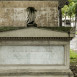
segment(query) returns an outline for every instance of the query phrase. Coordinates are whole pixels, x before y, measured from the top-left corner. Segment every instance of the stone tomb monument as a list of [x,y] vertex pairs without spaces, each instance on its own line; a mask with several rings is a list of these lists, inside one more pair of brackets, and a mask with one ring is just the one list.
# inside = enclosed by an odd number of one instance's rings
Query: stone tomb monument
[[[0,1],[0,9],[2,9],[2,11],[0,11],[0,26],[19,26],[26,26],[26,28],[19,30],[10,31],[6,32],[0,32],[0,77],[73,77],[73,75],[70,69],[70,62],[69,55],[70,45],[70,41],[75,35],[75,28],[58,27],[58,7],[60,3],[56,0],[52,1]],[[37,27],[27,27],[27,24],[25,24],[27,19],[28,18],[23,18],[26,12],[24,14],[23,10],[28,7],[33,9],[36,7],[36,9],[38,13],[35,18],[36,18],[34,22],[37,24]],[[30,11],[27,13],[29,14],[31,14]],[[28,16],[27,14],[25,15]],[[7,13],[7,17],[6,15]],[[31,21],[30,19],[29,21]],[[4,13],[1,13],[2,12]]]

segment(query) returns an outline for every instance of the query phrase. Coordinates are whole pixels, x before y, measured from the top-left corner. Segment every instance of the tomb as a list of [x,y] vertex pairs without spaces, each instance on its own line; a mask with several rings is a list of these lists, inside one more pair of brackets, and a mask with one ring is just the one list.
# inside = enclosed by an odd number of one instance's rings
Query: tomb
[[[70,51],[69,53],[70,47],[70,40],[72,40],[75,35],[75,27],[59,27],[58,24],[58,7],[63,7],[67,1],[68,0],[65,0],[63,4],[62,4],[60,0],[51,0],[33,1],[35,0],[27,1],[8,1],[2,0],[4,1],[0,1],[0,9],[2,9],[2,11],[0,13],[0,26],[4,26],[3,27],[7,26],[11,27],[10,26],[16,27],[23,26],[24,28],[25,29],[16,30],[12,31],[0,32],[0,77],[74,77],[73,74],[70,69]],[[32,15],[33,17],[30,21],[30,18]],[[31,16],[30,17],[27,15],[30,15],[31,13]],[[28,20],[29,22],[29,23],[27,22]]]
[[[59,31],[57,28],[56,31],[51,28],[52,29],[44,28],[30,27],[25,29],[13,31],[7,32],[0,32],[0,77],[28,77],[26,76],[33,77],[64,77],[73,77],[73,75],[70,69],[70,60],[69,55],[70,45],[70,41],[74,36],[74,28],[72,28],[68,29],[68,32],[64,31]],[[67,33],[70,31],[70,34]]]

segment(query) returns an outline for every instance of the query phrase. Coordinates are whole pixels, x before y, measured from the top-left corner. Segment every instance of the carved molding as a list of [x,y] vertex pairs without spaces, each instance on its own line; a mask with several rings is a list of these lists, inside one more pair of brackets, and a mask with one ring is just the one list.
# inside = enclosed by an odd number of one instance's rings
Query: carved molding
[[31,40],[51,40],[64,41],[68,41],[72,39],[72,37],[0,37],[0,41],[3,40],[1,41],[5,40],[8,41],[6,40],[11,41],[15,40],[18,41]]

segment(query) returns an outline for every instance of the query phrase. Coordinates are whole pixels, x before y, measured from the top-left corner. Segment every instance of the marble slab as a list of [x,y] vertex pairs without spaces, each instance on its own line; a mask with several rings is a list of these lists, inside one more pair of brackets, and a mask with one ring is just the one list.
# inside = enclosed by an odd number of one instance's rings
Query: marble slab
[[64,46],[0,46],[0,64],[64,64]]

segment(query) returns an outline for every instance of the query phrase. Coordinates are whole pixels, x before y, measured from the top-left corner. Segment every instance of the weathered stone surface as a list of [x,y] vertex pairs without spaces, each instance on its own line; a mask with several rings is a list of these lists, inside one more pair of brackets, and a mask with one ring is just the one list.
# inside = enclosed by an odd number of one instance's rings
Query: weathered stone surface
[[[68,33],[64,32],[55,31],[47,29],[41,28],[42,29],[38,28],[34,27],[36,28],[32,27],[29,27],[31,28],[27,28],[19,30],[10,31],[4,32],[0,32],[0,37],[69,37]],[[70,34],[70,37],[74,37],[74,34]]]
[[64,63],[64,46],[0,46],[0,64],[44,64],[42,65],[51,64],[52,66],[52,64],[56,65],[54,64],[59,65],[65,64]]
[[55,69],[56,70],[51,69],[53,70],[30,70],[20,69],[22,70],[18,69],[20,70],[14,69],[16,70],[10,70],[12,71],[8,70],[4,70],[6,71],[2,70],[0,72],[0,77],[73,77],[73,75],[71,71],[71,70],[68,69],[64,70],[63,69],[59,70]]
[[27,9],[29,7],[33,7],[37,10],[36,15],[35,21],[38,27],[39,26],[45,26],[49,27],[50,25],[50,27],[55,26],[53,27],[58,26],[58,1],[0,1],[0,11],[1,9],[0,14],[0,26],[15,26],[16,27],[21,26],[25,26],[26,28],[27,17],[28,17],[26,8]]

